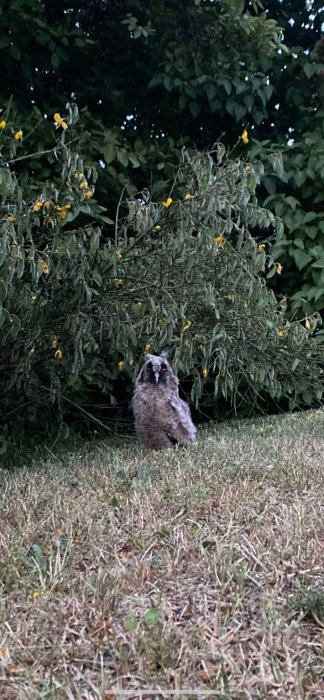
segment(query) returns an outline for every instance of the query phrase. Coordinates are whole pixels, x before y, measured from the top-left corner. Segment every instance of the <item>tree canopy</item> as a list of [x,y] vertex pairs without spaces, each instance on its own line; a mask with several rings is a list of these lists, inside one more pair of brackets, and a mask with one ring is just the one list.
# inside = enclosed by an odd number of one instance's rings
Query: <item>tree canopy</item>
[[1,59],[0,94],[3,102],[13,96],[14,105],[22,115],[29,114],[33,104],[50,118],[55,112],[64,110],[65,104],[73,96],[83,114],[84,129],[83,140],[85,151],[97,162],[101,158],[106,167],[100,178],[101,197],[116,202],[121,186],[126,186],[130,194],[151,182],[157,197],[162,191],[166,180],[171,177],[183,145],[208,148],[223,135],[226,143],[234,144],[247,124],[260,124],[267,114],[267,103],[273,90],[267,75],[281,39],[280,28],[273,19],[265,17],[260,0],[249,3],[246,9],[242,0],[187,0],[180,2],[169,0],[106,2],[102,0],[54,2],[50,0],[15,0],[3,4],[0,20],[0,55]]

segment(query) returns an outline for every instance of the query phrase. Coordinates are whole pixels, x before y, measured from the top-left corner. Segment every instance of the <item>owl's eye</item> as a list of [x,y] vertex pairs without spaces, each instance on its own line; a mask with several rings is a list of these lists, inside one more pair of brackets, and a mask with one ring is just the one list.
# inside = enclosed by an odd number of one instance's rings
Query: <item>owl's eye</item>
[[161,371],[165,373],[167,370],[167,366],[164,364],[162,364],[161,367]]
[[152,370],[152,363],[151,361],[147,363],[147,368],[148,370]]

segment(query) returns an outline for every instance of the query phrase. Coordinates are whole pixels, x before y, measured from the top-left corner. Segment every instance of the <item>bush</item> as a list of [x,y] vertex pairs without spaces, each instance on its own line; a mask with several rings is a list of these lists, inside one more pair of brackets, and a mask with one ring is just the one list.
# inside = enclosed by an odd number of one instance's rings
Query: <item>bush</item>
[[[263,272],[280,273],[280,264],[273,262],[266,244],[258,244],[249,234],[249,228],[280,227],[280,223],[270,212],[258,206],[254,192],[263,170],[260,162],[254,166],[228,157],[220,143],[212,153],[191,155],[185,151],[171,193],[164,202],[151,202],[147,191],[118,206],[122,213],[108,242],[102,241],[100,228],[89,217],[106,217],[93,198],[96,171],[83,165],[72,131],[78,116],[75,108],[69,108],[65,126],[60,122],[58,142],[48,155],[40,153],[38,159],[51,158],[51,179],[42,180],[40,171],[38,191],[31,189],[26,173],[14,174],[17,163],[15,129],[8,123],[2,137],[0,179],[1,194],[0,323],[2,415],[4,451],[14,425],[29,435],[55,433],[73,420],[107,425],[122,400],[130,399],[133,375],[145,352],[167,350],[176,369],[183,378],[190,377],[192,401],[198,406],[206,400],[215,404],[221,395],[235,404],[242,401],[258,406],[267,396],[277,400],[288,396],[290,407],[321,400],[323,385],[320,350],[311,337],[317,318],[291,323],[285,320],[284,307],[266,287]],[[101,412],[89,406],[100,403],[112,408]],[[24,155],[24,165],[28,169],[28,155]]]

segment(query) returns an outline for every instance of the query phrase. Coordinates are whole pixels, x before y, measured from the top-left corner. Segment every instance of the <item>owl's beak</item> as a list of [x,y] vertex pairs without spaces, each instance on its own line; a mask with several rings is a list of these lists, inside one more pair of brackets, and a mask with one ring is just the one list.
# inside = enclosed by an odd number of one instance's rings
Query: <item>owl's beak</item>
[[154,374],[156,386],[159,382],[160,377],[160,373],[159,371],[155,371]]

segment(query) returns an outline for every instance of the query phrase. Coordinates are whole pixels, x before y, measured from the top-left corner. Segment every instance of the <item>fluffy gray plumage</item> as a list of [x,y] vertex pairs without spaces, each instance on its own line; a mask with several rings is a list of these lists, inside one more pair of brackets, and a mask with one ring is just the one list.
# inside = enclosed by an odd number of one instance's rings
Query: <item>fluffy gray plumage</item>
[[173,373],[166,356],[162,353],[159,357],[151,354],[146,355],[144,364],[135,382],[135,389],[133,399],[133,409],[135,421],[135,428],[138,438],[143,441],[146,446],[152,449],[160,449],[179,445],[184,446],[196,441],[196,429],[192,422],[189,407],[184,401],[180,399],[178,387],[179,383],[178,379]]

